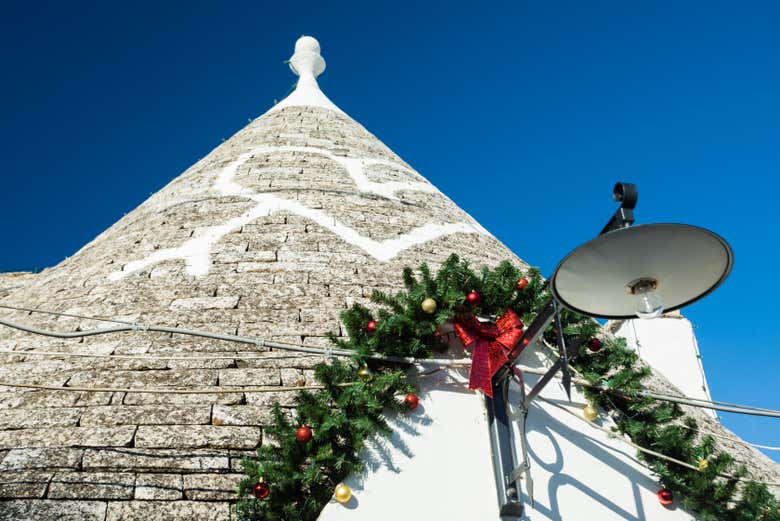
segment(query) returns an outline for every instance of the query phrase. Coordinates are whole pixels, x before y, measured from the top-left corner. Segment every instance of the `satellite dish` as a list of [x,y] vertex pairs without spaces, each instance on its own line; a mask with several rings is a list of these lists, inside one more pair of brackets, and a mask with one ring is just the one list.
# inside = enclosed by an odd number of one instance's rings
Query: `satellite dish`
[[561,261],[550,280],[553,297],[566,307],[583,315],[609,319],[650,318],[688,305],[710,293],[726,279],[733,265],[733,252],[725,240],[711,231],[694,226],[678,224],[650,224],[618,229],[603,234],[577,248]]

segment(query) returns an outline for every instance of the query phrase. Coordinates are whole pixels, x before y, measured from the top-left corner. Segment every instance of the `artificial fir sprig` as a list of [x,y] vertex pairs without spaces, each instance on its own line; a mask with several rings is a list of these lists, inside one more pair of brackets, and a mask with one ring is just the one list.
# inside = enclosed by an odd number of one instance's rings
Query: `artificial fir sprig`
[[[246,476],[240,485],[238,511],[240,518],[268,521],[314,521],[332,496],[334,488],[344,477],[364,469],[359,454],[370,435],[391,433],[383,414],[407,409],[400,396],[412,390],[400,366],[372,361],[373,354],[425,358],[441,344],[436,330],[440,324],[471,314],[495,319],[510,308],[529,324],[550,296],[537,269],[523,271],[505,261],[494,269],[483,268],[478,274],[453,254],[434,275],[426,264],[419,267],[419,276],[406,267],[401,275],[406,290],[393,295],[375,291],[371,297],[375,309],[356,304],[340,314],[347,338],[330,337],[338,347],[353,350],[352,360],[317,365],[315,376],[325,389],[301,393],[296,397],[297,408],[292,421],[275,405],[273,426],[265,430],[268,438],[258,450],[258,460],[244,460]],[[744,476],[746,471],[726,453],[716,451],[712,437],[695,438],[696,421],[685,416],[677,404],[659,403],[643,395],[644,381],[650,372],[634,351],[627,348],[623,339],[603,338],[603,347],[593,354],[583,344],[573,365],[594,388],[584,388],[587,398],[614,417],[617,431],[629,436],[634,443],[692,464],[705,458],[707,467],[698,471],[643,453],[639,454],[665,487],[679,496],[683,505],[704,521],[780,521],[777,500],[765,486],[751,481],[739,486],[737,480],[719,477],[725,474]],[[601,327],[594,321],[563,309],[561,317],[566,337],[585,339],[595,337]],[[270,485],[270,495],[261,501],[248,497],[253,485],[262,480]],[[302,445],[296,438],[295,429],[304,424],[312,428],[312,440]],[[374,376],[366,381],[359,378],[358,368],[369,363]],[[420,306],[429,297],[436,302],[436,311],[428,314]],[[465,296],[475,290],[481,297],[477,305],[468,305]],[[548,341],[555,342],[555,332],[550,328],[543,334]],[[521,290],[516,284],[521,277],[528,281]],[[377,325],[370,331],[365,327],[372,320]],[[674,424],[682,419],[688,428]]]
[[[335,486],[349,475],[361,471],[364,466],[359,454],[368,438],[376,433],[389,434],[390,428],[383,415],[389,411],[403,411],[406,407],[402,400],[402,395],[413,390],[402,371],[389,369],[378,372],[369,380],[360,380],[357,375],[357,364],[335,360],[329,364],[316,365],[315,377],[325,388],[315,392],[303,391],[296,396],[297,408],[293,419],[288,418],[276,404],[273,410],[274,424],[264,431],[268,438],[257,451],[258,459],[246,459],[242,462],[246,476],[239,485],[238,513],[245,519],[260,519],[268,521],[314,520],[331,497]],[[271,493],[262,501],[249,498],[253,485],[261,481],[269,485]],[[302,425],[310,427],[314,433],[311,440],[305,443],[298,442],[295,430]]]

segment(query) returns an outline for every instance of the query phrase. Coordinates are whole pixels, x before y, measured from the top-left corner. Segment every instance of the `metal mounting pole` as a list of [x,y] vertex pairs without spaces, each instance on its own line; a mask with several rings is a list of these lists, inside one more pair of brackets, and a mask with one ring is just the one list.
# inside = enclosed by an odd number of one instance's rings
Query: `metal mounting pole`
[[[516,346],[509,352],[509,362],[492,379],[493,398],[485,397],[488,419],[493,465],[501,519],[505,521],[519,521],[523,511],[523,505],[520,499],[520,473],[526,473],[526,491],[529,497],[533,498],[533,486],[530,478],[529,463],[525,441],[525,415],[527,411],[523,413],[521,428],[523,457],[522,468],[518,468],[515,446],[508,414],[508,394],[511,370],[516,359],[526,347],[535,343],[555,316],[555,307],[551,298],[526,330]],[[525,407],[523,399],[520,406]]]
[[493,398],[486,397],[492,456],[499,506],[499,516],[504,521],[518,521],[523,513],[523,505],[519,498],[519,484],[514,472],[517,467],[516,455],[508,413],[508,398],[509,378],[499,380],[493,379]]
[[[520,478],[525,477],[526,491],[533,508],[533,488],[525,434],[528,409],[532,401],[551,380],[559,370],[563,370],[563,384],[569,398],[571,377],[568,365],[578,354],[583,338],[567,339],[560,318],[560,303],[551,297],[542,307],[533,321],[528,327],[516,345],[509,350],[507,363],[494,376],[492,382],[493,398],[485,397],[490,435],[491,449],[499,506],[500,518],[504,521],[519,521],[523,513],[523,505],[520,499]],[[514,373],[514,364],[525,348],[538,340],[553,320],[557,321],[556,340],[560,355],[558,359],[527,394],[521,377],[521,399],[519,404],[521,447],[523,460],[518,467],[516,450],[508,413],[509,376]],[[613,189],[613,199],[622,204],[598,235],[633,225],[634,220],[633,211],[639,196],[635,184],[618,182]]]

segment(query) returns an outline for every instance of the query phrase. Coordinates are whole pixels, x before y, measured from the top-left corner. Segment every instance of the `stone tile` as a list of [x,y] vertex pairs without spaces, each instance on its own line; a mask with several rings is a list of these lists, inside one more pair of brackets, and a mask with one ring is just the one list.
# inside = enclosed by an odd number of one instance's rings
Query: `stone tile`
[[177,521],[229,521],[230,517],[229,503],[189,501],[130,501],[128,502],[113,502],[109,503],[105,521],[147,521],[154,520]]
[[196,311],[214,309],[233,309],[237,307],[240,299],[240,296],[220,296],[218,297],[208,297],[192,298],[176,299],[170,304],[170,309],[174,311]]
[[284,368],[280,370],[281,375],[282,385],[285,386],[301,386],[305,384],[305,380],[302,369],[288,368]]
[[[44,497],[48,483],[52,476],[52,473],[35,471],[5,471],[0,473],[0,498],[24,498],[35,499]],[[0,510],[2,510],[2,504],[0,504]]]
[[68,379],[70,375],[77,370],[79,366],[70,362],[55,360],[44,360],[46,359],[27,362],[11,364],[0,366],[0,379],[10,383],[41,384],[59,386],[63,385]]
[[243,477],[243,474],[185,474],[183,478],[184,493],[186,498],[201,501],[224,500],[235,500],[238,484]]
[[182,476],[178,474],[139,474],[136,476],[135,489],[135,500],[169,500],[167,501],[179,500],[183,498],[183,487]]
[[0,393],[0,409],[15,408],[20,406],[22,402],[24,393],[19,392],[15,391],[10,388],[6,388],[7,390]]
[[58,408],[36,409],[24,408],[26,409],[8,409],[0,410],[0,429],[6,430],[11,429],[17,429],[77,426],[82,409],[78,408]]
[[134,490],[135,476],[130,473],[104,473],[82,472],[55,473],[49,488],[48,497],[52,499],[132,499]]
[[9,450],[0,462],[0,470],[47,469],[56,469],[60,468],[73,469],[79,468],[84,451],[83,449],[45,448],[22,448]]
[[100,386],[109,387],[136,387],[141,388],[145,387],[192,386],[204,386],[217,385],[217,370],[172,370],[118,371],[91,371],[79,372],[73,375],[68,382],[68,386],[77,387]]
[[309,274],[304,271],[278,271],[273,273],[273,281],[274,285],[295,284],[299,284],[304,285],[308,283],[309,279]]
[[80,407],[85,407],[95,405],[108,405],[116,393],[108,392],[72,392],[71,394],[75,395],[76,399],[73,405]]
[[[230,393],[182,394],[148,393],[127,393],[122,403],[125,405],[152,405],[156,404],[179,405],[195,405],[199,404],[203,405],[218,404],[229,405],[242,403],[244,399],[243,393]],[[197,386],[195,387],[174,387],[171,389],[196,390],[204,391],[215,390],[224,390],[224,387],[205,387]]]
[[38,390],[38,391],[23,392],[15,393],[18,398],[17,403],[13,406],[27,409],[36,408],[68,407],[75,406],[100,405],[105,405],[109,403],[111,399],[112,393],[108,392],[87,392]]
[[238,273],[261,273],[271,271],[276,271],[276,255],[274,251],[265,252],[265,258],[263,259],[256,260],[252,262],[238,262],[236,269]]
[[235,426],[266,426],[273,424],[273,417],[270,408],[265,406],[256,406],[246,405],[228,406],[214,405],[212,412],[212,424],[216,425]]
[[176,447],[240,449],[250,449],[259,445],[261,438],[261,429],[253,427],[227,426],[207,426],[193,425],[191,426],[139,426],[135,439],[135,446],[142,448],[172,448]]
[[[204,356],[210,354],[229,355],[233,353],[238,349],[256,349],[245,345],[229,342],[214,341],[192,337],[180,336],[175,336],[156,346],[151,354],[159,356],[165,356],[172,355],[179,356],[183,355],[188,356]],[[215,323],[211,323],[208,325],[188,322],[182,326],[194,329],[202,329],[213,332],[224,333],[235,333],[239,325],[238,322],[229,324]]]
[[221,386],[254,386],[281,385],[281,380],[280,371],[272,368],[261,368],[257,369],[229,369],[219,370],[219,382]]
[[[255,317],[250,317],[240,322],[238,330],[239,335],[252,337],[269,338],[276,335],[293,336],[299,338],[303,331],[300,323],[296,321],[292,321],[288,311],[286,318],[265,320],[266,316],[260,317],[264,320],[259,320]],[[270,314],[274,310],[268,310]]]
[[245,451],[231,450],[229,454],[230,460],[230,470],[234,472],[243,472],[243,468],[242,461],[245,459],[257,459],[257,454],[255,450],[249,451]]
[[131,425],[208,424],[210,419],[210,407],[206,405],[198,406],[162,405],[128,406],[121,405],[117,406],[91,407],[85,409],[80,422],[80,426],[104,426]]
[[86,470],[129,470],[141,472],[147,471],[162,472],[193,472],[197,471],[222,472],[229,470],[229,460],[227,451],[215,449],[152,449],[130,448],[118,448],[114,449],[86,449],[81,466]]
[[239,263],[243,266],[244,272],[250,272],[245,268],[254,264],[267,263],[276,261],[276,252],[274,248],[267,250],[250,250],[223,252],[214,256],[215,263]]
[[[312,355],[300,353],[284,352],[271,352],[259,357],[250,360],[240,361],[248,367],[257,368],[288,368],[309,369],[313,368],[317,365],[326,361],[326,357],[319,355]],[[307,340],[311,337],[307,337]]]
[[91,369],[102,371],[108,370],[117,371],[136,371],[159,370],[163,370],[167,369],[167,361],[155,359],[100,359]]
[[23,429],[12,431],[0,431],[0,448],[34,447],[55,447],[126,446],[131,443],[136,428],[132,426],[123,426],[121,427],[84,427],[37,429]]
[[33,500],[5,501],[0,506],[0,521],[48,521],[52,520],[61,521],[104,521],[107,507],[106,502],[94,501]]
[[148,353],[151,348],[151,344],[147,343],[136,343],[132,342],[130,343],[124,343],[116,347],[113,354],[120,355],[139,355]]
[[[206,355],[196,355],[200,359],[180,360],[168,360],[166,366],[170,369],[222,369],[235,367],[236,363],[235,359],[211,359]],[[191,352],[188,356],[194,356]]]
[[279,392],[245,393],[246,401],[248,405],[268,407],[278,404],[283,407],[292,407],[296,405],[295,397],[297,393],[286,391],[281,391]]

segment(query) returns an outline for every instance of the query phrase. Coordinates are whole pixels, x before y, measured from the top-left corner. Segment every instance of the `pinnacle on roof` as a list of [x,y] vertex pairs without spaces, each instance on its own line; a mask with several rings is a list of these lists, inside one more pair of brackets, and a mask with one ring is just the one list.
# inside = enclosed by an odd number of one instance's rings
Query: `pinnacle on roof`
[[302,36],[296,41],[294,54],[289,61],[290,68],[299,78],[295,90],[285,99],[273,107],[269,112],[292,106],[317,106],[343,113],[320,89],[316,79],[326,68],[325,59],[321,56],[319,42],[311,36]]

